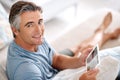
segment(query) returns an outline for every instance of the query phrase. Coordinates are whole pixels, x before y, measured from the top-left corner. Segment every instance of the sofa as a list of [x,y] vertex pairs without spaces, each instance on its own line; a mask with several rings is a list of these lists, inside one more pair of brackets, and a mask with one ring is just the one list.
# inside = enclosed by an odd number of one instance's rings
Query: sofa
[[[44,22],[47,22],[53,18],[55,17],[57,16],[55,15],[60,13],[69,7],[74,6],[76,8],[78,7],[76,7],[79,1],[80,0],[22,0],[25,1],[30,1],[35,3],[39,6],[41,6],[44,12],[43,11]],[[10,10],[11,5],[17,1],[19,0],[0,0],[0,4],[1,2],[2,4],[8,13]]]
[[[98,11],[92,16],[88,18],[90,19],[88,19],[84,22],[79,24],[72,28],[64,34],[62,35],[58,38],[51,42],[49,43],[58,51],[59,51],[65,48],[69,48],[72,47],[77,44],[81,41],[88,37],[88,36],[92,35],[93,31],[98,27],[95,26],[99,26],[99,25],[101,22],[103,18],[106,14],[106,13],[110,11],[111,12],[113,16],[113,20],[112,23],[108,29],[108,31],[115,29],[115,28],[120,26],[120,13],[109,9],[103,9]],[[13,39],[12,32],[10,28],[10,26],[8,22],[9,21],[5,19],[8,17],[6,17],[7,15],[4,10],[4,9],[0,4],[0,35],[1,33],[0,38],[0,80],[9,80],[7,79],[6,70],[6,66],[7,50],[10,43]],[[116,46],[120,46],[120,38],[117,38],[119,39],[109,41],[101,48],[103,49],[108,48]],[[68,41],[70,40],[71,42]]]
[[[112,32],[112,30],[114,30],[119,27],[120,29],[120,13],[117,11],[115,11],[111,9],[105,8],[103,8],[96,11],[96,12],[89,17],[85,21],[81,23],[77,23],[77,25],[73,25],[75,26],[71,28],[64,33],[60,36],[54,40],[53,40],[50,42],[54,48],[58,51],[60,51],[66,48],[70,48],[78,44],[82,41],[87,38],[93,34],[96,28],[98,28],[98,27],[102,22],[105,15],[109,12],[113,13],[112,14],[113,19],[111,24],[109,26],[107,30],[105,31],[108,32]],[[103,45],[101,49],[112,48],[110,47],[120,46],[120,38],[114,40],[110,40]],[[64,41],[64,45],[63,43]]]

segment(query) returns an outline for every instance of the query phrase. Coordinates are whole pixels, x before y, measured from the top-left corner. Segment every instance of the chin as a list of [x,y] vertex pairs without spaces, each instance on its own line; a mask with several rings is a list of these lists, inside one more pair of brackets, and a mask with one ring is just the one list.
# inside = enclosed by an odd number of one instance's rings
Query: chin
[[37,43],[37,45],[41,45],[43,42],[43,38],[41,41]]
[[40,45],[44,42],[43,41],[38,44],[39,45]]

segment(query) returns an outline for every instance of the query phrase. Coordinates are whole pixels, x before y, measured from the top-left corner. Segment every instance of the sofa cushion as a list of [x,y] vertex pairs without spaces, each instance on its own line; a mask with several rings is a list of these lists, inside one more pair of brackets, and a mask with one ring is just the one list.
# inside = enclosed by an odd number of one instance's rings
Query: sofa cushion
[[1,33],[0,38],[0,49],[4,47],[6,46],[4,45],[6,45],[13,39],[11,30],[9,25],[8,18],[8,14],[5,10],[1,3],[0,4],[0,35]]
[[8,14],[0,2],[0,20],[8,20]]
[[6,60],[7,56],[8,46],[5,47],[1,49],[0,50],[0,80],[9,80],[7,79],[6,70],[6,62],[7,58]]
[[5,70],[1,67],[1,64],[0,66],[0,80],[8,80]]
[[12,32],[10,27],[8,21],[4,20],[0,20],[0,35],[1,33],[0,40],[0,49],[4,48],[7,44],[8,45],[13,38]]

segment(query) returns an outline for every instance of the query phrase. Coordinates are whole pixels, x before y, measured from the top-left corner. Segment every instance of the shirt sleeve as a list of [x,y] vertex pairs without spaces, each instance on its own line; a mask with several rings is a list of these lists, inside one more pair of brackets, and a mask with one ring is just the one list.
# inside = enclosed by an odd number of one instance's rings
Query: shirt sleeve
[[21,63],[17,68],[14,75],[14,80],[43,80],[42,75],[42,73],[38,67],[34,64],[30,62],[23,62],[25,63]]
[[56,51],[55,50],[46,40],[47,39],[44,39],[44,43],[47,48],[45,49],[49,51],[45,51],[48,52],[49,61],[50,65],[52,65],[53,59],[53,57]]

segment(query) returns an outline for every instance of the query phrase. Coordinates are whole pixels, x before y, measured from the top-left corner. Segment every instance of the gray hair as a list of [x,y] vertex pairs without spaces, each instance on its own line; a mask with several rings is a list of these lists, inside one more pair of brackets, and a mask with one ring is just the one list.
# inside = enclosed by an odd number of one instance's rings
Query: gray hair
[[36,11],[37,10],[41,12],[42,14],[42,10],[41,7],[38,6],[31,2],[19,1],[17,2],[12,6],[9,18],[9,21],[12,27],[16,27],[14,28],[19,29],[20,19],[20,15],[25,12],[30,11]]

